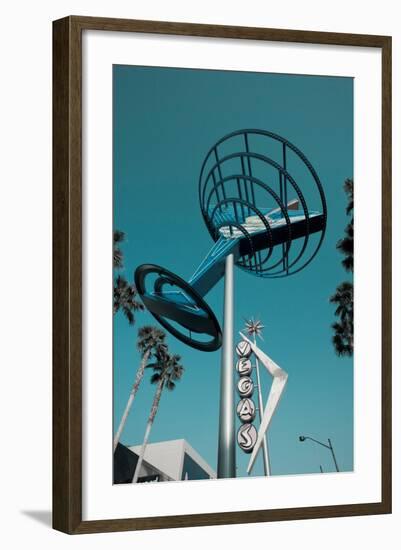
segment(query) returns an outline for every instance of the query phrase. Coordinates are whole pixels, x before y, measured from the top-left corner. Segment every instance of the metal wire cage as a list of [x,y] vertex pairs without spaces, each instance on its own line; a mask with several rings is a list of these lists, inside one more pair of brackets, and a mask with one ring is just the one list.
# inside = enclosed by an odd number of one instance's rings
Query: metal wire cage
[[307,266],[316,255],[324,239],[327,220],[327,205],[322,185],[312,164],[296,146],[277,134],[260,129],[244,129],[228,134],[216,142],[209,150],[202,164],[199,180],[199,199],[202,215],[212,239],[216,242],[221,236],[241,239],[240,254],[236,261],[238,267],[257,276],[267,278],[277,278],[295,274]]

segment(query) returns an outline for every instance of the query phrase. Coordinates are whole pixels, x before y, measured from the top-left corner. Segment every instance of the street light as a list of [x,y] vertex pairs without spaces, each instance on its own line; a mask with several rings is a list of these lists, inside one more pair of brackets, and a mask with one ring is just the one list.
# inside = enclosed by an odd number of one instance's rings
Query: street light
[[313,438],[308,436],[302,436],[304,435],[300,436],[299,437],[299,442],[303,442],[308,439],[330,450],[332,455],[335,466],[337,472],[339,472],[339,470],[337,462],[332,444],[330,439],[328,437],[328,445]]

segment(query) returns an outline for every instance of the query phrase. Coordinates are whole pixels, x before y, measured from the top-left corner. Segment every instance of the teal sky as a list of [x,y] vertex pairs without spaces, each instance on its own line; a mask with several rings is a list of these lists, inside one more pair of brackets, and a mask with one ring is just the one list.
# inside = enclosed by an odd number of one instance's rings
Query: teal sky
[[[348,221],[345,213],[346,199],[342,186],[345,178],[353,176],[353,80],[348,78],[125,66],[113,66],[114,227],[127,233],[123,247],[125,266],[121,273],[132,282],[135,268],[142,263],[158,263],[188,280],[213,243],[202,220],[198,203],[197,186],[200,169],[205,153],[221,137],[240,128],[260,128],[280,134],[301,149],[313,164],[324,186],[328,207],[328,225],[325,240],[316,258],[306,269],[291,277],[280,279],[260,279],[235,269],[235,330],[243,329],[243,317],[259,316],[266,327],[261,347],[289,374],[287,388],[270,427],[269,442],[273,474],[317,473],[321,464],[324,471],[333,471],[333,465],[329,451],[311,442],[300,443],[297,436],[304,434],[323,441],[331,437],[341,471],[353,470],[353,360],[336,357],[331,342],[331,324],[334,320],[334,309],[328,299],[339,283],[350,278],[341,265],[341,257],[335,246]],[[204,353],[191,349],[168,334],[170,350],[181,355],[185,373],[174,392],[164,392],[150,437],[151,442],[184,438],[216,469],[220,352]],[[140,359],[136,346],[137,330],[143,324],[157,324],[152,315],[138,312],[133,328],[119,312],[114,318],[114,426],[118,426]],[[149,381],[151,372],[146,372],[122,437],[122,444],[141,444],[155,388]],[[221,323],[223,281],[205,297]],[[237,447],[237,476],[244,476],[249,458]],[[266,395],[271,382],[267,374],[263,373],[262,387]],[[262,474],[262,460],[259,456],[253,474]]]

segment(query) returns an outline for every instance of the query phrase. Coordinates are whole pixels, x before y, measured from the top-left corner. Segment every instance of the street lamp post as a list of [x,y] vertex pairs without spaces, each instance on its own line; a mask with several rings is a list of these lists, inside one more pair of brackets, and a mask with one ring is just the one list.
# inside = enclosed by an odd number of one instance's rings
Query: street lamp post
[[328,445],[313,438],[308,436],[299,436],[299,442],[303,442],[308,439],[330,450],[331,452],[335,467],[337,472],[339,472],[339,468],[338,465],[334,451],[330,438],[328,438]]

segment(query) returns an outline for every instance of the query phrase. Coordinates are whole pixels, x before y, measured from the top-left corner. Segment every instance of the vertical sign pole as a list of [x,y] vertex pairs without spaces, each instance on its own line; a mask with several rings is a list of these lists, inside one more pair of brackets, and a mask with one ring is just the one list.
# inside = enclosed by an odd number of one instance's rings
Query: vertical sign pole
[[[256,368],[256,372],[258,391],[259,420],[262,421],[263,411],[264,409],[263,404],[261,384],[260,378],[259,365],[258,359],[255,355]],[[266,477],[271,475],[270,461],[266,434],[263,438],[263,442],[262,447],[263,447],[263,451],[264,473]],[[256,336],[254,332],[253,337],[254,343],[256,346]]]
[[223,331],[223,338],[221,364],[220,399],[219,433],[218,446],[218,455],[217,478],[236,478],[235,435],[234,394],[234,364],[233,351],[234,345],[233,341],[234,319],[234,255],[230,254],[226,257],[225,266],[224,312]]

